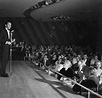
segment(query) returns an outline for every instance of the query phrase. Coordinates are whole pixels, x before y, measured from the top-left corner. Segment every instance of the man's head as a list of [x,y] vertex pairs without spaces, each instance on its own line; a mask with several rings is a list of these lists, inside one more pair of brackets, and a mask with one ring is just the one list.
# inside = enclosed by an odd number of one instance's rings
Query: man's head
[[6,28],[10,30],[11,28],[11,22],[8,22],[5,24]]

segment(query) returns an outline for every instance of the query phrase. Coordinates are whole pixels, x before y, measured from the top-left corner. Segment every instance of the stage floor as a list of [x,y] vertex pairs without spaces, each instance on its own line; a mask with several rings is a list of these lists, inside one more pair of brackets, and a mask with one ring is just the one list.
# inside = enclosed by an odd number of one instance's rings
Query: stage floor
[[[12,68],[12,72],[10,76],[11,77],[6,78],[2,77],[0,77],[0,98],[86,98],[82,96],[74,93],[71,88],[66,85],[64,85],[58,80],[56,78],[49,75],[45,72],[39,68],[37,68],[39,67],[33,64],[28,61],[13,61]],[[8,73],[8,69],[7,67],[7,71]]]

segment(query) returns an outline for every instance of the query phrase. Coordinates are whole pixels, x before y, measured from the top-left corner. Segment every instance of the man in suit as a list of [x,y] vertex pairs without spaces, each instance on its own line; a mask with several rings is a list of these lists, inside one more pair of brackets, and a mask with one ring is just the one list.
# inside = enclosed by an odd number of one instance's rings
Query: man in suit
[[11,39],[10,36],[11,38],[10,34],[11,24],[10,22],[7,22],[5,25],[4,29],[3,27],[0,33],[0,37],[1,49],[1,54],[2,52],[1,57],[1,62],[0,75],[2,77],[9,77],[7,73],[6,72],[6,67],[8,62],[9,56],[9,52],[11,43]]

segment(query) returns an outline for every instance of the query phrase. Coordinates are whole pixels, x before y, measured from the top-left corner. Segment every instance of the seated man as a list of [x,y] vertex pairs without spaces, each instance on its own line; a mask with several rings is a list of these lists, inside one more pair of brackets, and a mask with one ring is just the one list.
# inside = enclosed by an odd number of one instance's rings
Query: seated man
[[72,78],[74,77],[73,71],[71,67],[72,65],[70,61],[69,60],[65,60],[64,66],[63,67],[60,71],[59,73],[60,73],[67,77]]
[[38,6],[41,7],[45,5],[46,5],[46,1],[44,0],[40,2],[38,2]]

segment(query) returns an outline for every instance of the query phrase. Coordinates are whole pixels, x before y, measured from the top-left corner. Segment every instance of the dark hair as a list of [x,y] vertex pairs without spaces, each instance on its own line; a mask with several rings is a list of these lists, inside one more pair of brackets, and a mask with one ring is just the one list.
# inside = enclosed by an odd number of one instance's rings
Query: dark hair
[[10,21],[6,21],[4,22],[3,23],[4,28],[8,23],[12,23]]

